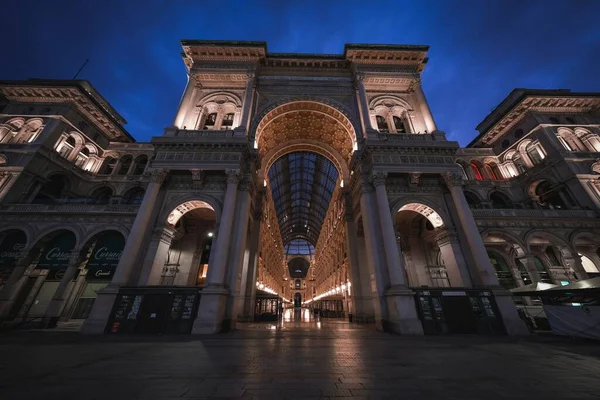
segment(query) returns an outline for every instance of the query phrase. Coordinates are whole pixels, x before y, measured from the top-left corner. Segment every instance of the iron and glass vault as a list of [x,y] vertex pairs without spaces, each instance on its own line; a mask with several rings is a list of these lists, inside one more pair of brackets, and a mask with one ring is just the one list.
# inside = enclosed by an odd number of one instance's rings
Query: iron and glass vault
[[268,175],[282,240],[285,246],[286,254],[291,255],[311,256],[320,234],[321,228],[335,189],[339,174],[333,163],[326,158],[318,154],[309,152],[294,152],[283,156],[276,161],[269,170]]

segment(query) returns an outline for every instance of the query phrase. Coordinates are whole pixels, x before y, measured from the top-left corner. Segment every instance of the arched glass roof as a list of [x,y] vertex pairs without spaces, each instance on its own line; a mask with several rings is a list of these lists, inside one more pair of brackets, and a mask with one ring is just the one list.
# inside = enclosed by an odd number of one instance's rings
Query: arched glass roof
[[287,249],[301,243],[293,240],[303,239],[314,247],[317,241],[338,177],[338,172],[333,163],[326,158],[318,154],[309,152],[294,152],[285,155],[278,159],[269,169],[268,176],[283,242]]

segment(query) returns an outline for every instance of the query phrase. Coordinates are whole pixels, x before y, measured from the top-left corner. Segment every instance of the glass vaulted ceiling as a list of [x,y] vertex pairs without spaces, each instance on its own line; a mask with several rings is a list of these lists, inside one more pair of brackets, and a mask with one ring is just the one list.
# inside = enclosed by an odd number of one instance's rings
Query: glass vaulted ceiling
[[279,158],[270,168],[268,174],[272,194],[284,245],[288,254],[309,255],[313,253],[338,177],[338,172],[334,165],[326,158],[315,153],[307,152],[293,152]]

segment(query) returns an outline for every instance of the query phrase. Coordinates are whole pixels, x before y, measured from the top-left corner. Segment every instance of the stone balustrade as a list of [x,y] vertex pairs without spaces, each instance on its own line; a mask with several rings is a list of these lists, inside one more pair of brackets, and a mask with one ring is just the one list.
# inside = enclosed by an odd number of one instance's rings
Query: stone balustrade
[[600,216],[598,212],[593,210],[553,210],[531,209],[471,209],[472,213],[475,218],[538,218],[542,219],[547,218],[552,218],[569,219],[574,218],[578,219],[597,218]]
[[96,212],[107,213],[127,213],[136,214],[140,205],[118,204],[45,204],[8,204],[0,207],[0,212],[37,213],[92,213]]

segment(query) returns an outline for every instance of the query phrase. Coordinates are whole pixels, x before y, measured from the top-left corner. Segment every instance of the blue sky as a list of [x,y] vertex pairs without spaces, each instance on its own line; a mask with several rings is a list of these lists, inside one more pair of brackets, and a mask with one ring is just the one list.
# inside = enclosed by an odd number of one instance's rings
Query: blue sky
[[273,0],[256,1],[128,0],[44,1],[4,0],[2,8],[3,20],[0,29],[4,42],[0,66],[0,79],[54,78],[70,79],[85,60],[91,59],[79,78],[89,80],[128,121],[126,128],[137,140],[146,141],[153,136],[161,135],[165,127],[171,124],[186,81],[185,69],[180,57],[180,39],[266,40],[270,52],[342,53],[344,43],[426,44],[431,46],[423,84],[439,128],[447,132],[449,138],[466,145],[476,135],[475,126],[515,87],[548,88],[570,88],[577,91],[600,91],[600,0],[472,0],[364,1],[344,0],[297,1]]

